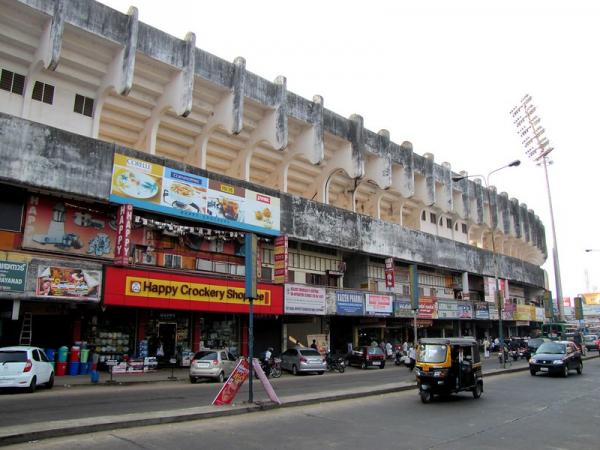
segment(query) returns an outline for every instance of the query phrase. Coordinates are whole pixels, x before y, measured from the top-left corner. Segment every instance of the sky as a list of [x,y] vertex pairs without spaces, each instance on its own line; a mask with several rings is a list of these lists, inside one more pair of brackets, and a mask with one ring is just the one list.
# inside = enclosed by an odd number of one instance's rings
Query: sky
[[100,1],[124,13],[131,6],[137,6],[140,20],[179,38],[194,31],[198,47],[229,61],[243,55],[248,70],[272,81],[279,75],[286,76],[288,90],[311,100],[314,94],[323,95],[325,108],[347,117],[354,113],[363,116],[365,127],[375,132],[387,128],[394,142],[411,141],[416,154],[433,153],[436,163],[449,162],[455,172],[484,175],[518,158],[523,162],[519,167],[505,169],[490,176],[490,183],[533,209],[545,225],[549,257],[543,267],[548,271],[551,291],[556,292],[552,256],[552,231],[544,171],[527,158],[508,111],[526,94],[531,94],[553,150],[549,174],[564,297],[600,289],[600,212],[596,180],[600,183],[600,155],[596,138],[594,105],[600,105],[600,61],[598,57],[600,2],[579,0],[468,1],[464,0],[378,1],[336,0],[270,1],[202,1],[169,0],[167,9],[164,2],[144,0],[104,0]]

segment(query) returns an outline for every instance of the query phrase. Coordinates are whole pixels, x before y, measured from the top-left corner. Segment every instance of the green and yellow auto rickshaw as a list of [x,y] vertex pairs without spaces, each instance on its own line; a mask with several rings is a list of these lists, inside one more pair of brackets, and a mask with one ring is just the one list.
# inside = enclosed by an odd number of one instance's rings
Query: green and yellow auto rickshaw
[[478,344],[473,338],[424,338],[419,341],[416,364],[415,368],[420,397],[423,403],[429,403],[435,395],[444,396],[463,391],[471,391],[475,399],[479,398],[483,391],[482,363],[481,362]]

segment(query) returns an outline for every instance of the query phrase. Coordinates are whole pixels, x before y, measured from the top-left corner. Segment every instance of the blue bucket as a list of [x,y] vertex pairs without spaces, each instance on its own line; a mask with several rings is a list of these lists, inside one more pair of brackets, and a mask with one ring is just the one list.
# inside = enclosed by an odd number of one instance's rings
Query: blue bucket
[[89,373],[90,365],[89,363],[80,363],[79,372],[79,374],[83,375],[87,375]]
[[80,363],[78,362],[70,362],[68,365],[68,374],[71,376],[75,376],[79,374]]
[[46,355],[50,362],[54,362],[55,360],[56,351],[57,350],[48,348],[48,349],[45,350]]
[[99,372],[97,371],[91,371],[91,383],[93,383],[95,384],[99,382]]

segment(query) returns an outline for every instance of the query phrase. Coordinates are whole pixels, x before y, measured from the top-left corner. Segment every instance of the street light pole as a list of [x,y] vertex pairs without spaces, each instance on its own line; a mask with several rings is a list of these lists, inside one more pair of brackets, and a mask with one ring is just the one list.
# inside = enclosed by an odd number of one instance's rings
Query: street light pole
[[[480,178],[485,184],[488,203],[489,219],[491,232],[492,250],[494,269],[495,291],[495,302],[497,306],[498,314],[498,330],[500,345],[501,346],[500,351],[503,368],[505,368],[506,364],[504,350],[503,321],[502,317],[503,311],[503,299],[501,295],[499,286],[497,253],[496,251],[494,230],[495,226],[493,220],[491,205],[491,197],[489,187],[489,179],[491,175],[505,168],[512,167],[516,167],[520,165],[520,160],[516,160],[508,164],[492,171],[485,177],[481,175],[468,175],[451,178],[454,181],[458,181],[469,178]],[[496,222],[498,222],[498,217],[496,217]]]

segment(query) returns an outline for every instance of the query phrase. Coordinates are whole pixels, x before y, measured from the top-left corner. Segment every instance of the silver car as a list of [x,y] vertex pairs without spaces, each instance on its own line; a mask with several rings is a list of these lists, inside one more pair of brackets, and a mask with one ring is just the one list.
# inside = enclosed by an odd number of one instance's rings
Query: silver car
[[281,365],[282,369],[289,371],[293,374],[297,375],[302,372],[316,372],[320,374],[324,373],[327,367],[325,358],[316,350],[311,348],[293,348],[285,351],[281,356]]
[[229,376],[237,364],[237,359],[231,353],[224,349],[208,349],[197,352],[191,362],[189,373],[190,383],[196,383],[198,379],[211,379],[223,383],[225,379]]

